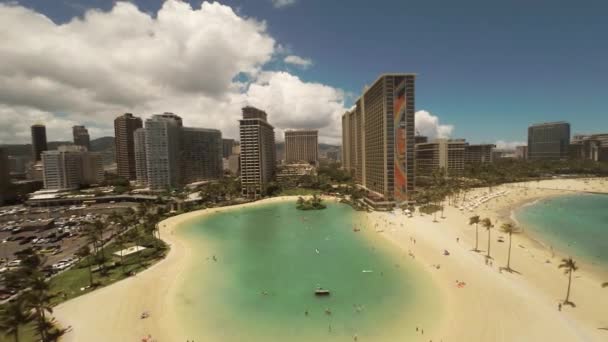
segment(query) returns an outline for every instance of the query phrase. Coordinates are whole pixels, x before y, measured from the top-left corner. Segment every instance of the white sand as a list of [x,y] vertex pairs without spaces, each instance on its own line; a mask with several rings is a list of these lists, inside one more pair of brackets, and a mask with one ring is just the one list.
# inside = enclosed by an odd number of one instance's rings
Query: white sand
[[[404,215],[374,212],[368,215],[372,228],[377,224],[385,230],[381,234],[402,248],[406,254],[410,250],[418,261],[427,267],[443,293],[445,312],[437,327],[425,331],[424,340],[443,341],[608,341],[608,331],[597,328],[608,327],[608,289],[602,289],[597,274],[586,272],[584,267],[574,274],[571,297],[578,307],[563,306],[562,312],[558,312],[558,302],[564,299],[567,285],[567,277],[557,267],[560,261],[560,256],[551,257],[551,252],[522,234],[514,235],[511,262],[511,266],[521,274],[500,272],[499,267],[505,266],[507,257],[508,236],[496,229],[491,232],[491,244],[492,266],[486,266],[484,257],[487,246],[487,232],[480,226],[479,247],[485,252],[477,253],[471,251],[475,244],[475,227],[468,225],[468,218],[475,214],[495,220],[503,214],[496,227],[508,220],[508,213],[511,208],[531,199],[567,193],[567,191],[547,190],[541,188],[608,192],[608,180],[595,180],[587,182],[572,180],[553,180],[530,184],[533,189],[525,189],[508,186],[496,187],[494,191],[510,191],[507,195],[489,201],[473,213],[461,211],[453,207],[448,207],[445,212],[445,218],[434,224],[432,216],[421,216],[417,212],[413,218],[408,218]],[[473,191],[468,198],[489,190],[485,188]],[[456,286],[456,280],[467,282],[463,289]],[[504,237],[504,243],[497,243],[498,236]],[[449,256],[443,256],[444,248],[450,252]],[[440,264],[440,269],[432,268],[433,264]],[[411,242],[410,238],[416,239],[416,243]]]

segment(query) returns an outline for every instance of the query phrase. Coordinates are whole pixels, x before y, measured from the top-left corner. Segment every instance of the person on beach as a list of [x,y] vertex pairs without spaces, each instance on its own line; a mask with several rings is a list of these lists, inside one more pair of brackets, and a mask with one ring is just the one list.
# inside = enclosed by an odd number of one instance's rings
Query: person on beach
[[560,303],[558,303],[558,311],[560,311],[561,313],[562,309],[562,304]]

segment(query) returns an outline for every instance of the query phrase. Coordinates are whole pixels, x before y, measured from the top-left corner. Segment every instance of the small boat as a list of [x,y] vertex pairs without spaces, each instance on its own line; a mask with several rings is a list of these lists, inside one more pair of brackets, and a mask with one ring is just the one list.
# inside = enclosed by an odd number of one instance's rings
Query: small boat
[[374,271],[370,270],[362,270],[362,273],[371,273]]
[[318,296],[326,296],[330,295],[330,291],[325,289],[319,288],[318,287],[315,291],[315,295]]

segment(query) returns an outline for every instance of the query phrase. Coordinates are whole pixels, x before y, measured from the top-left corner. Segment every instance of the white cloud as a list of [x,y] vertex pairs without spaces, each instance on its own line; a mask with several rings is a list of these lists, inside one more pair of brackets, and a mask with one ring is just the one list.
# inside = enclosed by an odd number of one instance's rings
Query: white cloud
[[248,104],[256,105],[268,112],[270,121],[280,131],[287,128],[320,128],[322,141],[340,141],[339,114],[344,111],[344,96],[341,90],[322,84],[306,82],[286,72],[264,70],[265,66],[285,51],[267,31],[264,21],[239,16],[230,6],[206,2],[194,9],[184,1],[167,0],[157,14],[145,13],[129,2],[117,2],[109,13],[91,9],[82,16],[59,26],[42,14],[15,4],[0,4],[0,20],[2,24],[0,54],[0,143],[21,143],[29,141],[29,126],[38,121],[46,123],[50,140],[71,139],[71,126],[80,122],[89,126],[93,139],[99,134],[113,135],[113,119],[126,111],[145,118],[155,113],[170,111],[182,116],[187,126],[218,128],[228,137],[238,138],[238,121],[241,107]]
[[290,6],[295,4],[296,2],[296,0],[271,0],[275,8],[281,8]]
[[454,126],[452,125],[440,124],[439,117],[434,115],[429,112],[424,110],[420,110],[415,113],[415,123],[416,129],[421,135],[429,137],[429,139],[440,138],[449,138],[454,130]]
[[284,62],[288,64],[292,64],[298,66],[299,66],[305,69],[311,66],[313,63],[311,59],[304,58],[294,55],[289,55],[284,58]]
[[497,149],[502,149],[513,150],[518,146],[523,146],[527,145],[527,142],[517,141],[511,141],[498,140],[495,144]]

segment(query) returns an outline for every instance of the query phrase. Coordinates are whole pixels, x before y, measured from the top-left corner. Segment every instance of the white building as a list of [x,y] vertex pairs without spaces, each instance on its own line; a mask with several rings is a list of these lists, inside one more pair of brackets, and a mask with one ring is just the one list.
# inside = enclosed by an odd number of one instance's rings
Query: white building
[[45,151],[41,154],[42,159],[44,188],[49,189],[54,189],[63,190],[76,189],[83,185],[89,185],[101,183],[103,180],[103,163],[102,156],[97,153],[87,152],[85,147],[75,145],[73,146],[60,146],[57,150]]
[[146,130],[143,128],[139,128],[134,131],[134,154],[135,158],[136,178],[138,184],[143,186],[147,185],[147,170],[146,147]]
[[163,114],[153,115],[152,118],[146,120],[145,125],[146,132],[145,136],[146,160],[147,175],[148,187],[152,190],[165,190],[170,188],[177,187],[180,183],[180,165],[179,160],[180,130],[182,126],[182,119],[178,116],[172,113],[165,113]]

